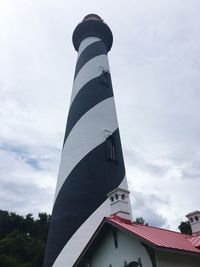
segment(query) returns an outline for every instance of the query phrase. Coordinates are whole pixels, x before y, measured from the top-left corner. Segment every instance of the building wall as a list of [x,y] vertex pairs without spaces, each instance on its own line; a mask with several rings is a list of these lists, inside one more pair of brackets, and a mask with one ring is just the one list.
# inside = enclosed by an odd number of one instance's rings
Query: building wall
[[197,257],[189,255],[178,254],[174,253],[162,252],[158,252],[157,255],[157,267],[200,267],[200,257]]
[[141,258],[143,266],[146,267],[152,267],[152,264],[148,254],[146,250],[140,243],[140,241],[135,238],[131,237],[127,234],[124,233],[120,231],[118,231],[118,248],[115,248],[113,236],[111,232],[110,230],[109,232],[105,237],[96,250],[91,259],[91,267],[110,267],[110,263],[112,267],[124,267],[124,262],[127,261],[127,263],[132,262],[130,261],[135,261],[137,262],[139,257]]
[[[153,267],[149,256],[145,248],[141,245],[141,241],[138,239],[133,237],[126,233],[120,231],[119,230],[117,234],[118,238],[118,248],[115,248],[114,242],[113,235],[110,230],[105,236],[96,249],[91,258],[91,267],[124,267],[125,260],[128,263],[132,261],[136,261],[137,263],[139,256],[141,259],[143,267]],[[179,253],[164,252],[156,251],[156,259],[157,267],[200,267],[200,257],[188,255],[186,255]]]

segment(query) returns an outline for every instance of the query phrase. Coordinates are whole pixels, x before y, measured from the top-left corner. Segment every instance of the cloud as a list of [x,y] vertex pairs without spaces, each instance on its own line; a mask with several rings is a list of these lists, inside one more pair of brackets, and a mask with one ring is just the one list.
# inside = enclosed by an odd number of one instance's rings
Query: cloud
[[126,159],[126,160],[127,165],[130,165],[142,170],[147,173],[151,173],[153,175],[158,175],[162,176],[166,174],[168,172],[169,168],[170,167],[166,164],[165,163],[161,164],[158,162],[154,162],[153,159],[151,159],[145,158],[145,154],[142,154],[142,153],[135,150],[133,150],[129,148],[124,148],[124,152]]
[[51,212],[56,181],[58,164],[55,157],[55,152],[50,149],[39,149],[22,146],[9,145],[5,144],[1,144],[0,155],[1,160],[0,163],[0,188],[1,192],[0,203],[0,209],[12,211],[23,214],[32,213],[36,216],[40,211]]
[[0,149],[8,152],[13,154],[19,159],[23,161],[29,165],[37,170],[41,170],[42,169],[40,165],[39,166],[40,160],[41,159],[37,159],[34,155],[31,155],[25,147],[18,145],[7,144],[3,143],[4,144],[0,144]]
[[152,226],[162,227],[166,224],[167,220],[168,219],[164,218],[157,210],[157,207],[164,204],[164,205],[168,204],[168,201],[160,198],[155,195],[152,194],[148,195],[144,193],[133,191],[133,198],[132,202],[133,216],[135,218],[139,217],[143,217],[148,224]]
[[191,156],[190,159],[187,160],[185,166],[182,170],[182,174],[181,175],[183,179],[188,179],[194,182],[195,184],[195,180],[200,180],[200,159],[196,158],[193,157],[195,156]]
[[[43,188],[38,186],[38,185],[31,183],[22,183],[13,181],[1,181],[0,185],[1,189],[1,197],[0,195],[1,208],[5,210],[12,211],[25,215],[25,214],[32,213],[36,216],[40,211],[46,212],[50,212],[50,210],[48,202],[52,202],[52,190],[47,191],[47,188]],[[7,178],[9,179],[9,175]],[[29,207],[32,206],[31,208]]]

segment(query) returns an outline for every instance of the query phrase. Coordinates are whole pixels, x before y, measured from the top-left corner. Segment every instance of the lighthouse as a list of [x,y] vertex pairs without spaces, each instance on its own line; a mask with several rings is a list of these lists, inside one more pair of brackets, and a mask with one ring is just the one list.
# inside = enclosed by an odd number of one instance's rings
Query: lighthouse
[[122,190],[128,190],[118,124],[111,80],[111,75],[107,55],[112,46],[113,38],[112,32],[106,23],[98,16],[94,14],[90,14],[85,17],[82,22],[78,24],[73,33],[73,44],[75,49],[78,53],[74,77],[69,111],[67,121],[63,145],[60,165],[50,226],[44,262],[44,267],[71,267],[74,263],[104,217],[110,215],[110,201],[107,195],[118,187]]

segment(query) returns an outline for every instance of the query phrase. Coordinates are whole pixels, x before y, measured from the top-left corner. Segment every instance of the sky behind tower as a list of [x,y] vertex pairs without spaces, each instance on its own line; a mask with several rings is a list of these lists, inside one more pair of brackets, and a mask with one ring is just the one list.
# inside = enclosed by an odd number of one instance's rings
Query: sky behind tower
[[71,39],[74,28],[88,13],[95,13],[101,16],[111,29],[114,36],[114,43],[109,55],[109,59],[127,175],[131,197],[133,217],[142,216],[152,225],[171,228],[175,230],[186,213],[200,208],[199,194],[200,182],[200,125],[199,121],[200,107],[200,72],[200,21],[199,17],[200,5],[199,0],[130,0],[126,1],[112,0],[91,1],[37,0],[32,1],[20,0],[1,0],[0,5],[0,132],[0,208],[22,214],[32,213],[36,215],[40,211],[51,212],[68,110],[77,53],[73,47]]

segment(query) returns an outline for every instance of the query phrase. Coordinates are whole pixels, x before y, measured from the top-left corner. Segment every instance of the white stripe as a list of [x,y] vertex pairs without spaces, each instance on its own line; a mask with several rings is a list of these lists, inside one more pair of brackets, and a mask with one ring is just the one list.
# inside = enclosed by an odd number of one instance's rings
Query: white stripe
[[104,130],[108,130],[113,133],[118,127],[117,119],[115,110],[115,106],[113,96],[101,102],[92,108],[85,114],[82,116],[72,129],[69,135],[66,140],[62,153],[60,167],[59,171],[56,191],[55,198],[56,200],[57,195],[61,188],[65,180],[77,164],[92,150],[100,144],[105,141],[105,137]]
[[78,58],[83,51],[84,50],[90,45],[95,42],[99,41],[102,39],[95,37],[89,37],[85,39],[81,42],[81,43],[78,50]]
[[71,103],[72,103],[75,97],[82,87],[88,82],[94,78],[95,78],[101,75],[102,69],[109,71],[109,67],[107,55],[99,55],[89,60],[81,69],[78,73],[74,81],[71,99]]
[[[73,265],[81,253],[96,230],[100,223],[103,219],[105,217],[110,216],[110,201],[108,198],[80,227],[71,238],[62,250],[58,256],[52,267],[74,266]],[[127,183],[126,178],[125,176],[122,182],[122,183],[118,186],[127,190]]]

